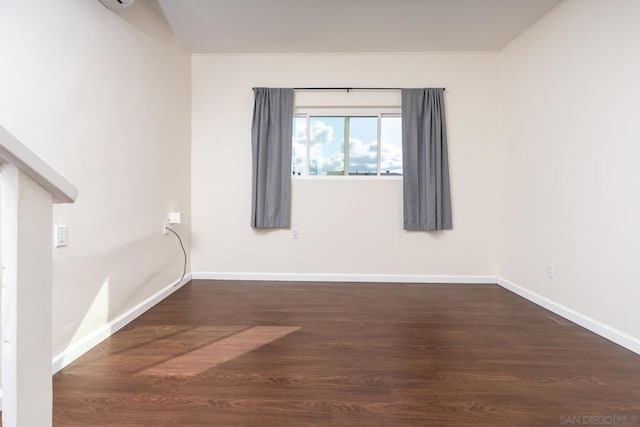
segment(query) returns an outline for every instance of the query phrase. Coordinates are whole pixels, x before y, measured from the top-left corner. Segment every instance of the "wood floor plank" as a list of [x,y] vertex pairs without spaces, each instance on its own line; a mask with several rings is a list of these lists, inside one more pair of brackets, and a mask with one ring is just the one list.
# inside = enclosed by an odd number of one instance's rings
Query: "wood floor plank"
[[438,285],[193,281],[54,376],[54,425],[59,426],[418,426],[554,426],[570,416],[620,416],[640,424],[640,357],[495,285]]

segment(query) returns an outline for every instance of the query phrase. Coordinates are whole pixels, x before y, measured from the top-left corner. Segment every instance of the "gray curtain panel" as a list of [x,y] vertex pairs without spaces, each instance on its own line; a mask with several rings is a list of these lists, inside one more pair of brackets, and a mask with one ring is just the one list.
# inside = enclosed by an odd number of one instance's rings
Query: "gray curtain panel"
[[251,225],[255,228],[290,228],[291,194],[291,164],[293,105],[294,94],[293,89],[279,88],[254,88],[254,95],[255,99],[252,126],[252,212]]
[[447,141],[444,101],[444,89],[430,88],[426,89],[402,89],[402,129],[404,230],[439,230],[452,228]]

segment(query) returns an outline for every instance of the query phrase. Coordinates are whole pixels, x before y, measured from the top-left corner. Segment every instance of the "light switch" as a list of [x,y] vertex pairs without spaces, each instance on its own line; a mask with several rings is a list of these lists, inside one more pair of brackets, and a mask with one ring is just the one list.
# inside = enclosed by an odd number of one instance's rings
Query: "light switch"
[[54,239],[55,243],[55,247],[58,247],[67,246],[68,240],[68,226],[64,225],[57,225],[55,228],[55,234]]

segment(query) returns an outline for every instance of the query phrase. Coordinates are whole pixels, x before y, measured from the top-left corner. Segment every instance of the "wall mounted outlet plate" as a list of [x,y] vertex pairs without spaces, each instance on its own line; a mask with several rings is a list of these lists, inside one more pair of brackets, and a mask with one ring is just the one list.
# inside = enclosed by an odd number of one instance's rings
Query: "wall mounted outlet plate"
[[181,212],[170,212],[168,218],[168,222],[171,224],[181,224]]

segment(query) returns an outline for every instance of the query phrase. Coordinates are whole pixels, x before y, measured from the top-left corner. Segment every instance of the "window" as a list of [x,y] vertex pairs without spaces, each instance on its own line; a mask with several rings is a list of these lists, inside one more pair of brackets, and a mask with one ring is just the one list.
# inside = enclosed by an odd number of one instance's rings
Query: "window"
[[327,176],[387,176],[402,175],[401,117],[396,114],[358,115],[341,116],[337,115],[307,115],[294,116],[293,129],[292,175]]

